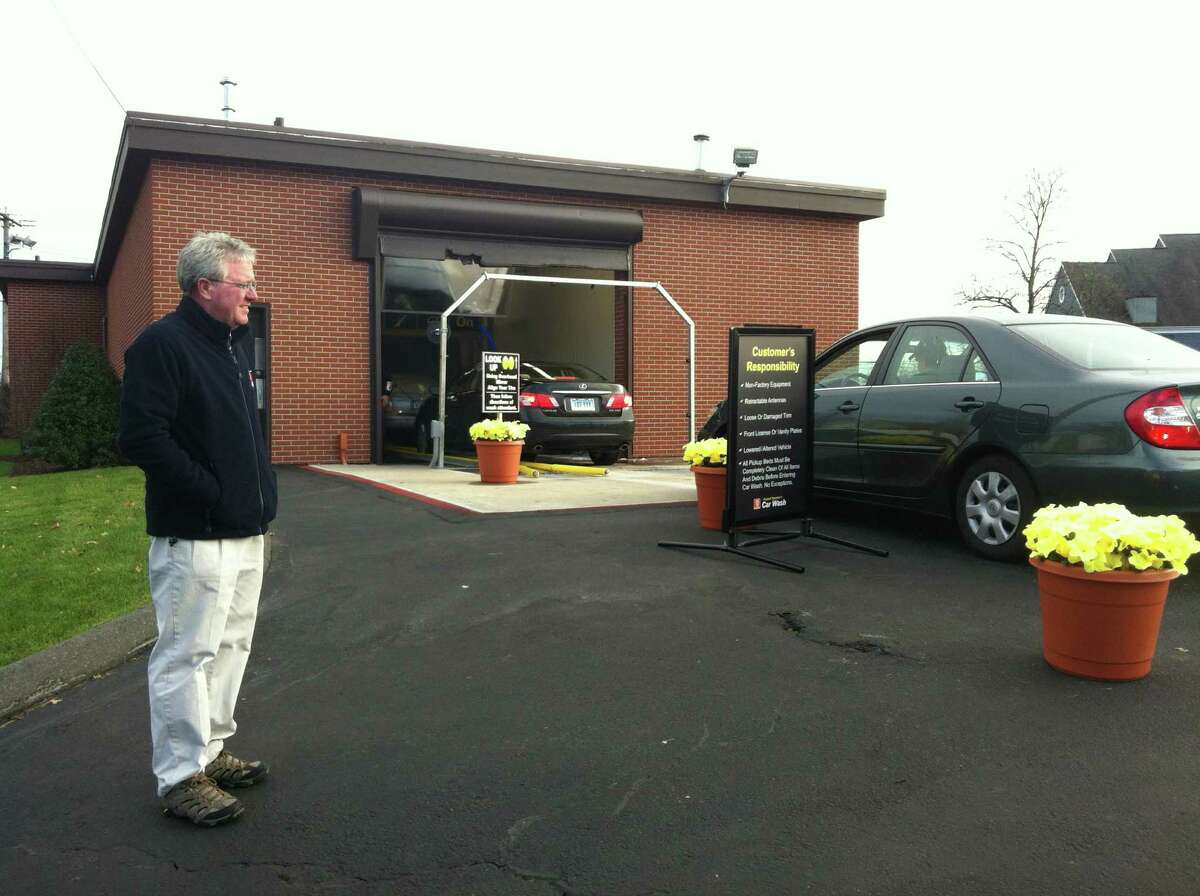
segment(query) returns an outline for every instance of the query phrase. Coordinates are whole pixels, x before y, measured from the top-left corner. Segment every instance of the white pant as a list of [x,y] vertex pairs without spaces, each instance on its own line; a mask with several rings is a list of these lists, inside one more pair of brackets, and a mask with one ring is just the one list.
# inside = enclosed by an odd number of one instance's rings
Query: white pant
[[243,675],[250,652],[263,573],[264,540],[262,535],[240,539],[198,540],[152,537],[147,568],[159,635],[148,662],[149,699],[154,771],[160,796],[210,763],[237,729],[233,717]]

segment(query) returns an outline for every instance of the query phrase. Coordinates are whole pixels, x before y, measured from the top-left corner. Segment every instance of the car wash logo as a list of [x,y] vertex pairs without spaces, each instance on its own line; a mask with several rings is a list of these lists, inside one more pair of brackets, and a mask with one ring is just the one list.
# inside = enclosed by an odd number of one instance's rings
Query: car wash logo
[[752,499],[752,509],[756,511],[773,509],[786,507],[788,503],[787,499],[781,496],[773,496],[769,497]]

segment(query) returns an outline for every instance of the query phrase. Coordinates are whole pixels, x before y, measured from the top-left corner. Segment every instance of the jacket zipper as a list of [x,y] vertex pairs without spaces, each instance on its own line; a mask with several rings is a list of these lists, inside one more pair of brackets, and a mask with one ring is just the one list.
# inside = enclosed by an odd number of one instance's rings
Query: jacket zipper
[[254,458],[259,504],[259,523],[260,535],[262,528],[262,519],[265,508],[261,486],[261,477],[259,469],[259,458],[256,445],[253,438],[253,420],[250,415],[250,411],[241,379],[241,370],[232,347],[232,332],[227,338],[227,349],[235,370],[235,381],[242,399],[244,409],[249,427],[249,435],[252,454]]

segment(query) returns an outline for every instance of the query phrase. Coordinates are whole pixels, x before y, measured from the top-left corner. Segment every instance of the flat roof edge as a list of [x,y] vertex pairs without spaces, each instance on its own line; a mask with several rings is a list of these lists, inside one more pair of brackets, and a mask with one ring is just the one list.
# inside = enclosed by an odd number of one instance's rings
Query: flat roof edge
[[[588,161],[291,128],[130,112],[126,121],[129,149],[343,168],[430,178],[502,183],[507,185],[720,204],[729,174]],[[885,190],[747,176],[734,179],[729,205],[737,207],[756,206],[828,213],[828,197],[855,201],[860,209],[854,216],[882,217]],[[776,193],[794,194],[794,198],[772,201],[766,197]],[[816,207],[808,208],[808,196]]]
[[721,173],[614,164],[333,133],[314,130],[136,112],[126,113],[94,261],[95,280],[104,282],[115,260],[119,237],[134,203],[150,157],[160,154],[326,168],[427,180],[454,181],[658,201],[685,202],[720,207],[728,197],[728,207],[837,216],[859,221],[882,217],[886,198],[885,190],[730,175]]
[[90,263],[62,262],[51,261],[0,259],[0,281],[50,281],[89,282],[93,281],[94,264]]

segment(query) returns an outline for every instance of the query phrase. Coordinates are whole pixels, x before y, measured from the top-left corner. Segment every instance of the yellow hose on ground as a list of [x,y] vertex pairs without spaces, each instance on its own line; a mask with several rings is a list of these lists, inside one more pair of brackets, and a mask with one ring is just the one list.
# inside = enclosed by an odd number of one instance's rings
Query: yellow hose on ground
[[607,468],[598,466],[581,466],[562,464],[554,464],[531,462],[526,462],[525,466],[541,471],[578,475],[601,476],[607,475]]

